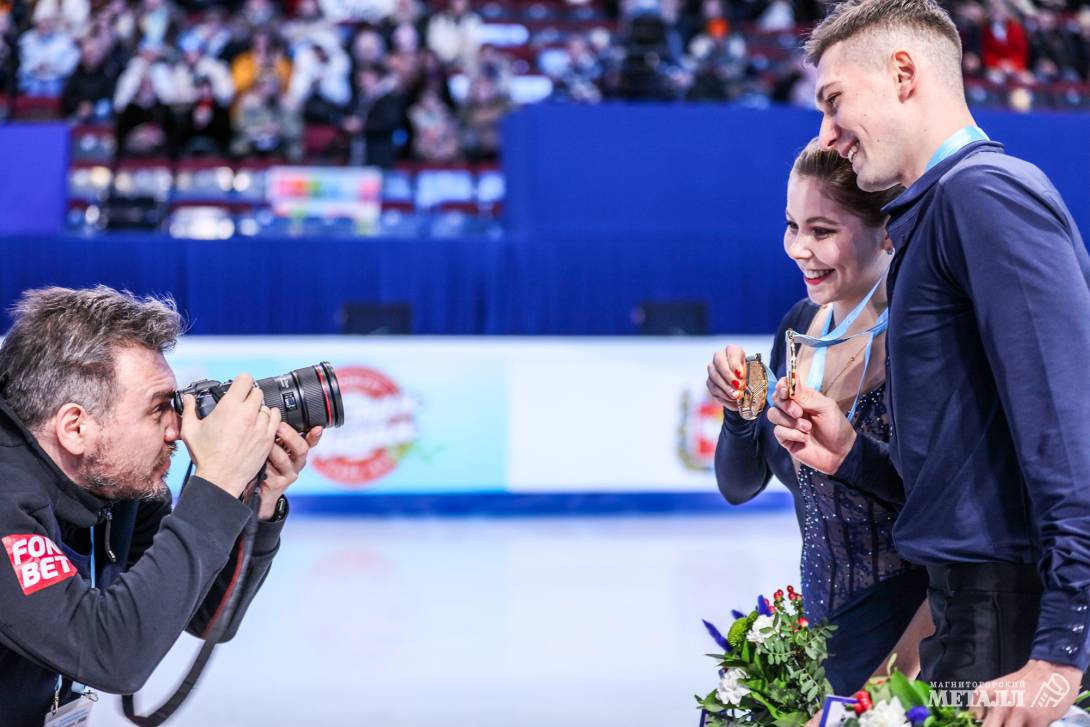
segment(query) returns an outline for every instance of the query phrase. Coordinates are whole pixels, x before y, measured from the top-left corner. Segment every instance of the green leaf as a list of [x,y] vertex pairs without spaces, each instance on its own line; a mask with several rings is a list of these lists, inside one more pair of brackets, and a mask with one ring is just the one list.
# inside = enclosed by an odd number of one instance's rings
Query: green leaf
[[778,719],[783,716],[783,713],[760,694],[756,692],[751,692],[748,696],[752,698],[766,708],[774,719]]
[[930,687],[927,682],[920,680],[914,680],[912,683],[913,688],[917,693],[921,701],[924,706],[930,706]]
[[873,703],[892,701],[893,694],[888,681],[882,684],[869,687],[868,690],[872,697]]
[[775,720],[773,724],[777,727],[800,727],[805,724],[809,720],[809,716],[802,712],[790,712]]
[[900,672],[894,671],[891,674],[888,682],[893,695],[898,698],[902,706],[906,711],[916,706],[926,706],[906,676]]

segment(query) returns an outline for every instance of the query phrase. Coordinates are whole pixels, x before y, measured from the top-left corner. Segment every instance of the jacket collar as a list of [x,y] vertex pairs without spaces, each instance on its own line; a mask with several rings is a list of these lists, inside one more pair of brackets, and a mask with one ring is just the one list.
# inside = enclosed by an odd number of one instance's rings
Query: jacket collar
[[929,169],[917,180],[900,195],[887,204],[882,211],[895,219],[901,216],[926,194],[949,171],[962,160],[971,154],[985,150],[1003,153],[1005,148],[1001,143],[989,140],[983,140],[970,143]]
[[89,527],[101,521],[107,502],[97,497],[75,483],[62,471],[48,454],[42,449],[35,436],[23,425],[6,400],[0,397],[0,446],[15,447],[23,446],[42,469],[47,481],[45,488],[53,504],[54,511],[59,519],[80,527]]
[[[978,152],[985,151],[1004,153],[1004,146],[996,141],[983,140],[970,143],[929,169],[914,183],[900,195],[883,207],[882,211],[889,216],[887,231],[897,252],[901,253],[915,227],[917,219],[923,208],[919,203],[946,174],[967,157]],[[895,256],[895,263],[901,255]]]

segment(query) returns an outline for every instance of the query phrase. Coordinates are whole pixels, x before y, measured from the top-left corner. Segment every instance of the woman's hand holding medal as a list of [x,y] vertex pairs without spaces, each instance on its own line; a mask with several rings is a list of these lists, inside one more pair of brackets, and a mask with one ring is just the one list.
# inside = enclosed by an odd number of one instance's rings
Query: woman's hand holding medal
[[787,379],[782,377],[777,384],[773,396],[774,407],[769,410],[768,419],[774,426],[773,433],[779,443],[798,461],[820,472],[831,475],[838,470],[851,450],[857,435],[852,425],[834,400],[796,380],[793,396],[789,396]]
[[713,399],[729,410],[737,412],[739,408],[739,402],[744,392],[746,384],[746,354],[742,348],[732,344],[714,354],[712,361],[707,367],[708,373],[707,388]]

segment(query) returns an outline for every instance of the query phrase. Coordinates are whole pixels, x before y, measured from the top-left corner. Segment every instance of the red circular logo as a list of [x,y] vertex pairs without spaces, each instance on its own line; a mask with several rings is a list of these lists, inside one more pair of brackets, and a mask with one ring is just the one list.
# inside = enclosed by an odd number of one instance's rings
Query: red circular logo
[[336,371],[346,413],[344,426],[326,432],[312,465],[327,478],[344,485],[359,486],[374,482],[394,470],[410,446],[417,440],[415,415],[417,406],[415,399],[405,394],[394,381],[379,371],[363,367],[338,367]]

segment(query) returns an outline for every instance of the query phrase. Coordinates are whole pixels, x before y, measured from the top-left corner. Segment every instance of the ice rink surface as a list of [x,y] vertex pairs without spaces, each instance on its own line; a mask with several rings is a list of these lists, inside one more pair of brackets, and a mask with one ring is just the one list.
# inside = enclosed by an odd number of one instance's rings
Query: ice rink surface
[[[277,725],[398,727],[451,726],[482,727],[695,727],[699,719],[692,694],[710,691],[717,681],[714,661],[702,655],[716,650],[700,619],[729,626],[731,608],[752,609],[755,596],[798,581],[799,532],[792,511],[747,513],[742,509],[715,516],[671,516],[394,519],[295,517],[286,526],[280,553],[236,640],[220,647],[193,695],[168,725],[206,727]],[[140,713],[160,702],[180,678],[199,642],[186,635],[156,672],[137,702]],[[125,725],[118,697],[104,695],[92,718],[91,727]]]

